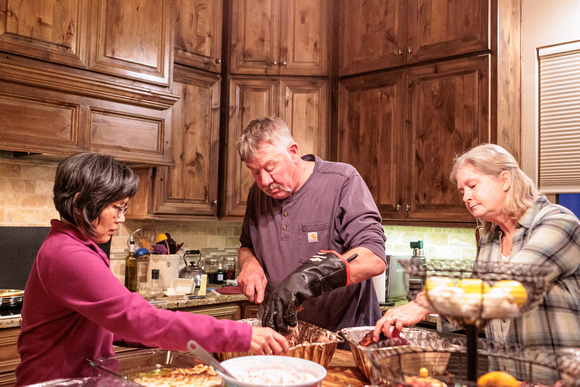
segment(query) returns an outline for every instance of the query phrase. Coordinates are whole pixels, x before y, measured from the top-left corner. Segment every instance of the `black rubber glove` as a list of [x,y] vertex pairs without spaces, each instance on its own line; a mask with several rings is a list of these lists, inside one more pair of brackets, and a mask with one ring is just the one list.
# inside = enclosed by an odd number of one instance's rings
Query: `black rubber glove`
[[303,264],[282,281],[272,292],[264,305],[264,313],[262,319],[262,326],[269,327],[284,334],[288,333],[291,327],[297,326],[297,307],[308,298],[318,296],[327,291],[350,284],[350,267],[346,259],[336,252],[332,251],[320,251]]

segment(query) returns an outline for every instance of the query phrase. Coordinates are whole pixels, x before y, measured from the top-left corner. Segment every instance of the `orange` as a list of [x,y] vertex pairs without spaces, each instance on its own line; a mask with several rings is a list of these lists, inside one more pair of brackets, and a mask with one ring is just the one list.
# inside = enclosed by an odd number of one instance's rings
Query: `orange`
[[519,387],[520,385],[518,381],[514,377],[507,373],[499,371],[492,371],[494,372],[489,372],[483,375],[478,379],[477,386],[480,387]]

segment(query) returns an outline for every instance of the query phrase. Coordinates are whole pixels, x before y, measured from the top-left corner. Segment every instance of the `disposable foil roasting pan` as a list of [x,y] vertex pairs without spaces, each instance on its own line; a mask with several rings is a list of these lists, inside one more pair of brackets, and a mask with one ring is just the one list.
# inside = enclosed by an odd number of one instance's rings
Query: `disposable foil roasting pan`
[[[344,339],[335,333],[305,322],[299,321],[296,328],[290,337],[288,337],[290,344],[290,351],[289,356],[309,360],[317,363],[326,368],[333,356],[338,344],[344,342]],[[253,355],[249,352],[228,352],[224,353],[215,353],[217,360],[222,361],[241,356],[248,356]],[[238,320],[238,321],[257,327],[261,327],[261,320],[256,318]]]

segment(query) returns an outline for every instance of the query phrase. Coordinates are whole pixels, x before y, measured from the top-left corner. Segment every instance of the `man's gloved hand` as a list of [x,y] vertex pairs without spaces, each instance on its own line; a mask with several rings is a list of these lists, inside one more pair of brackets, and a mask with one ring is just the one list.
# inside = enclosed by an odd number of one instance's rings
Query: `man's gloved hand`
[[350,284],[350,266],[346,259],[336,252],[332,251],[320,251],[303,264],[282,281],[272,292],[264,305],[264,313],[262,319],[262,326],[270,327],[283,334],[289,333],[289,327],[297,326],[297,307],[308,298],[318,296],[327,291]]

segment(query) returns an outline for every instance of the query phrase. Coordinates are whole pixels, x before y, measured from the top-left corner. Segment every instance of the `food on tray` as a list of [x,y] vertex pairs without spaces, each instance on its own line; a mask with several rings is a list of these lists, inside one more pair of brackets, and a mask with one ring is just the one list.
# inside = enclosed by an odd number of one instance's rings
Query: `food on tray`
[[140,374],[132,380],[146,387],[167,386],[180,386],[205,387],[221,385],[222,381],[220,377],[211,366],[200,364],[192,368],[165,368]]
[[288,341],[291,348],[298,345],[304,345],[318,343],[324,343],[336,341],[335,334],[330,331],[321,329],[317,330],[316,335],[306,335],[310,337],[306,337],[300,328],[296,325],[289,334],[285,335],[285,337]]
[[[380,341],[386,341],[388,347],[395,347],[409,344],[405,338],[400,336],[400,332],[394,327],[391,338],[388,338],[382,331],[379,338]],[[365,347],[369,346],[369,345],[374,343],[372,338],[373,334],[373,330],[365,334],[359,343],[360,346]]]
[[514,377],[507,373],[499,371],[492,371],[494,372],[489,372],[483,375],[478,379],[477,384],[478,387],[494,387],[498,386],[505,387],[519,387],[520,385],[518,381]]
[[425,368],[421,368],[419,371],[420,377],[405,377],[405,384],[409,386],[424,387],[446,387],[446,384],[442,382],[437,379],[429,377],[428,374],[428,370]]

